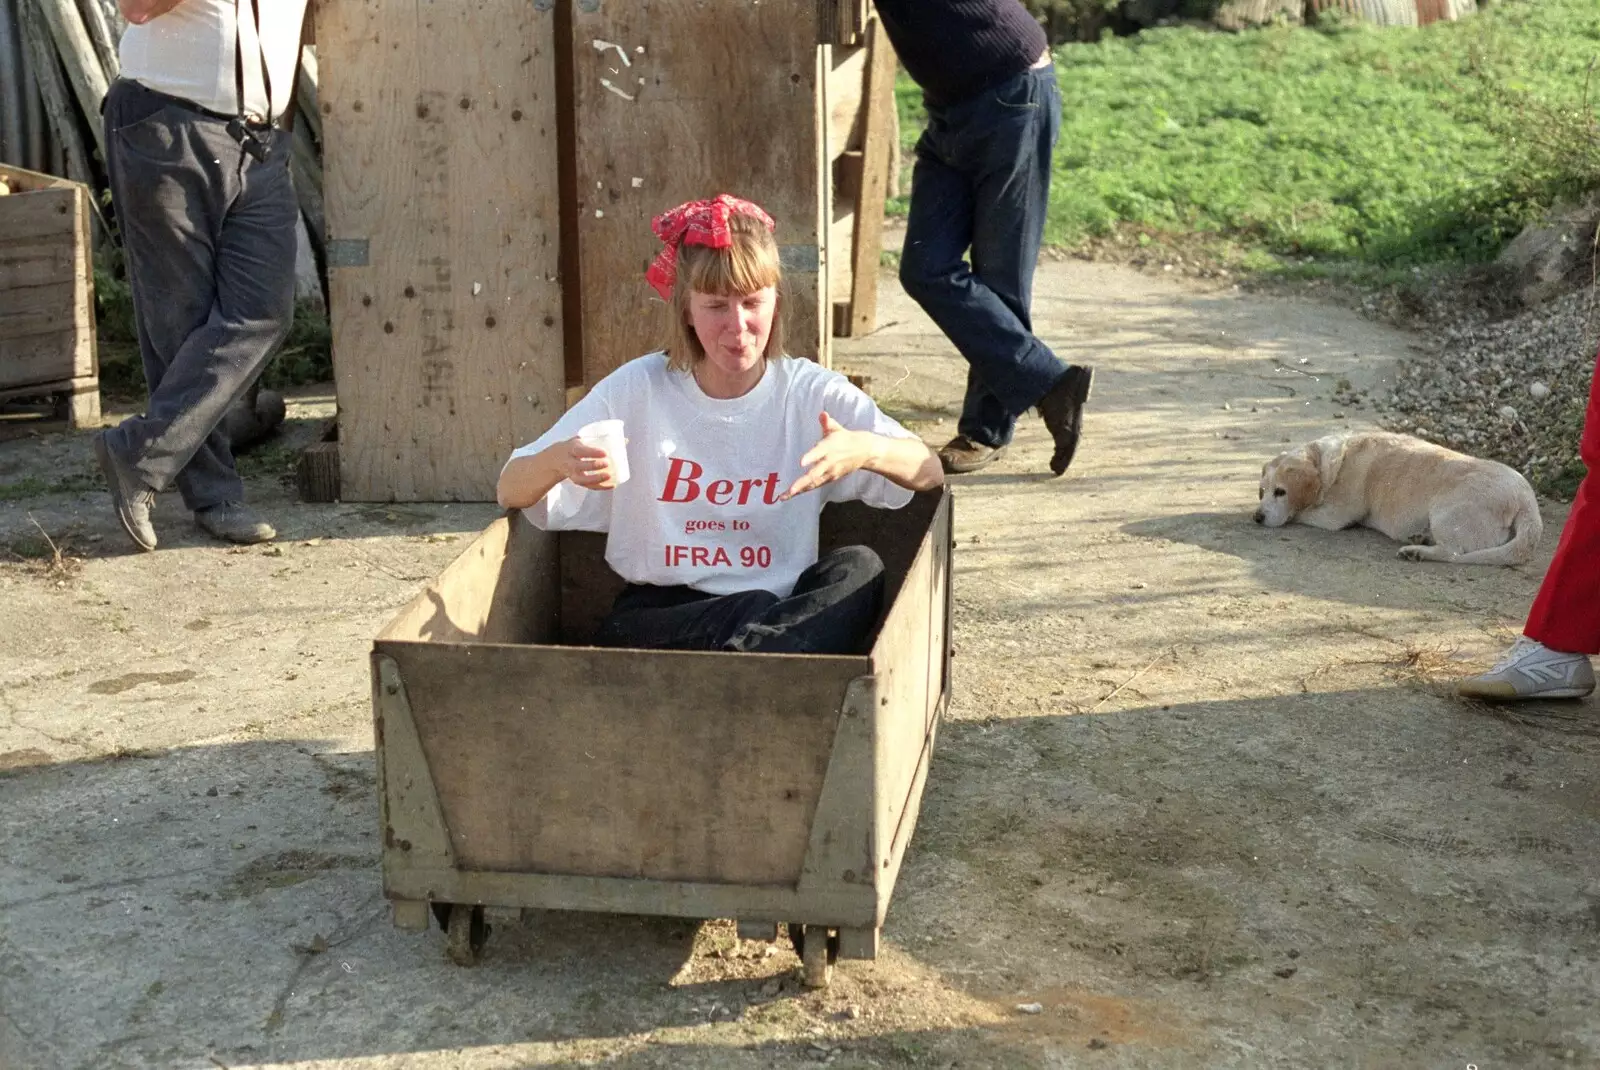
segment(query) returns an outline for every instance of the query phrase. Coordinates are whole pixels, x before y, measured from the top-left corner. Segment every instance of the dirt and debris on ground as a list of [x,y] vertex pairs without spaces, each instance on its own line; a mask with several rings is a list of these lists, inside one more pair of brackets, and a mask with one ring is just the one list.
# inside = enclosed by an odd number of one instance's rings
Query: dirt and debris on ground
[[[91,480],[86,437],[49,433],[0,443],[0,725],[0,1065],[9,1070],[132,1068],[869,1067],[964,1068],[1355,1066],[1536,1069],[1600,1064],[1600,711],[1593,702],[1488,708],[1449,698],[1448,680],[1491,660],[1517,631],[1555,541],[1528,567],[1504,570],[1407,563],[1373,531],[1264,530],[1249,522],[1261,463],[1287,445],[1372,419],[1337,393],[1385,394],[1418,338],[1340,308],[1276,299],[1075,261],[1042,265],[1034,319],[1051,344],[1099,369],[1083,448],[1069,478],[1044,478],[1048,436],[1030,416],[1005,461],[956,482],[955,699],[933,763],[921,816],[875,963],[842,964],[827,992],[801,989],[789,949],[738,940],[730,923],[549,913],[498,923],[477,969],[450,966],[440,936],[393,929],[380,889],[367,655],[373,634],[496,514],[490,506],[298,504],[280,476],[332,400],[296,397],[288,438],[251,468],[250,493],[283,532],[276,546],[229,550],[196,534],[170,494],[157,505],[162,550],[131,555]],[[881,402],[937,444],[952,433],[966,369],[935,329],[887,280],[877,334],[839,345],[837,365],[867,377]],[[1560,528],[1565,507],[1545,502],[1547,530]]]
[[[1391,393],[1370,399],[1389,429],[1410,433],[1473,455],[1499,460],[1523,473],[1541,490],[1570,498],[1584,472],[1578,449],[1600,337],[1600,292],[1586,287],[1502,320],[1473,320],[1439,329],[1430,351],[1402,362]],[[1347,389],[1345,397],[1356,404],[1369,400]]]
[[[1121,264],[1149,275],[1165,275],[1222,288],[1230,285],[1254,294],[1358,308],[1370,318],[1409,331],[1415,336],[1387,389],[1379,392],[1337,381],[1333,400],[1392,431],[1410,434],[1474,455],[1499,460],[1523,473],[1540,493],[1569,501],[1583,474],[1579,444],[1596,352],[1600,347],[1600,293],[1592,273],[1593,207],[1580,210],[1578,233],[1567,237],[1562,277],[1531,284],[1515,262],[1413,268],[1404,281],[1359,286],[1337,274],[1295,276],[1294,271],[1315,272],[1315,257],[1279,257],[1280,274],[1257,276],[1241,268],[1243,252],[1215,235],[1156,232],[1126,227],[1084,242],[1078,253],[1095,261]],[[1559,247],[1564,231],[1559,227],[1524,232]]]

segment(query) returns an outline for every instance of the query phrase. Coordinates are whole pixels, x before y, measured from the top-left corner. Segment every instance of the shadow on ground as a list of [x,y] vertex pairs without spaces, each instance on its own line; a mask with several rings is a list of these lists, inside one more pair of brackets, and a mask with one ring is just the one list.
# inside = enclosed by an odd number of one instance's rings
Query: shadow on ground
[[1600,851],[1599,735],[1571,731],[1570,706],[1503,719],[1411,689],[1380,687],[1135,709],[1113,715],[950,722],[943,734],[879,963],[842,965],[826,994],[797,987],[792,952],[734,939],[729,923],[543,912],[492,934],[484,965],[465,971],[444,961],[441,934],[414,935],[391,928],[378,876],[373,755],[330,751],[317,741],[249,741],[62,764],[21,753],[0,756],[0,812],[7,814],[7,865],[0,883],[0,1059],[8,1068],[278,1064],[455,1051],[462,1067],[594,1060],[622,1066],[1012,1066],[1128,1066],[1319,1065],[1329,1049],[1370,1065],[1544,1065],[1574,1050],[1579,1066],[1596,1056],[1600,908],[1591,863]]

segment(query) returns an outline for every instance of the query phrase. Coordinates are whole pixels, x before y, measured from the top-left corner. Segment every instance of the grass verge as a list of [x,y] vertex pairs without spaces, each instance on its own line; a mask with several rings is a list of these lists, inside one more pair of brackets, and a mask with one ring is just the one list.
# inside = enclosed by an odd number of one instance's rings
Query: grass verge
[[[1142,235],[1146,244],[1164,244],[1169,236],[1211,242],[1222,256],[1245,271],[1337,276],[1380,283],[1415,265],[1482,262],[1550,202],[1600,182],[1600,138],[1593,98],[1586,95],[1600,48],[1600,5],[1590,0],[1509,0],[1462,21],[1414,29],[1381,29],[1340,20],[1312,28],[1272,27],[1233,35],[1179,26],[1055,50],[1063,107],[1046,232],[1047,244],[1081,249],[1119,234]],[[926,121],[918,91],[902,74],[897,93],[907,158]],[[890,211],[905,212],[906,198],[895,198]]]

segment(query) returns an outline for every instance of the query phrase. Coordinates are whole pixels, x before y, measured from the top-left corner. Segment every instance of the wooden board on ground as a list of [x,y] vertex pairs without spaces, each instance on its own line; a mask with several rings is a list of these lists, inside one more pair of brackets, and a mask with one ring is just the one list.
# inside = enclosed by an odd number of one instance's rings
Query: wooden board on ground
[[98,367],[93,314],[93,275],[90,248],[90,193],[84,185],[0,164],[0,179],[11,192],[0,198],[0,394],[23,397],[30,392],[59,394],[69,400],[66,411],[74,427],[98,423]]
[[321,105],[325,136],[324,187],[336,377],[340,408],[339,451],[344,500],[493,500],[497,472],[511,449],[543,432],[564,410],[563,332],[559,277],[554,19],[548,5],[509,0],[444,5],[419,0],[325,0],[317,5]]
[[720,4],[694,0],[661,0],[648,4],[578,4],[572,15],[577,199],[571,215],[578,247],[584,382],[591,385],[618,366],[659,346],[665,325],[664,307],[643,277],[660,246],[649,227],[653,216],[689,199],[727,192],[760,202],[776,219],[789,290],[786,327],[791,355],[826,360],[828,316],[823,315],[826,246],[824,222],[827,178],[822,157],[821,68],[827,50],[818,48],[817,0],[770,0],[757,4]]
[[333,502],[341,500],[339,461],[339,445],[337,439],[337,419],[326,420],[315,440],[301,454],[296,465],[297,492],[302,502]]

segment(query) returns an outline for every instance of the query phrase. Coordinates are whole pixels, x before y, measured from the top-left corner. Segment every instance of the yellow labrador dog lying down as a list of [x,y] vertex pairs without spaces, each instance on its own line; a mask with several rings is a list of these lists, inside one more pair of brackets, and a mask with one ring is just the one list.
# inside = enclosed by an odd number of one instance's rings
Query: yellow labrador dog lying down
[[1543,532],[1536,496],[1522,475],[1501,463],[1474,458],[1410,436],[1381,432],[1351,432],[1329,435],[1280,455],[1263,467],[1255,522],[1275,528],[1294,521],[1333,531],[1360,524],[1406,544],[1398,553],[1403,558],[1464,564],[1515,565],[1530,560]]

